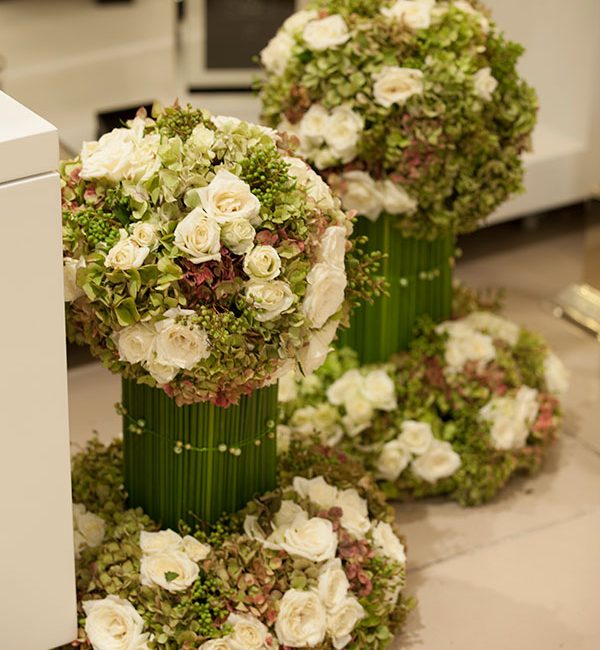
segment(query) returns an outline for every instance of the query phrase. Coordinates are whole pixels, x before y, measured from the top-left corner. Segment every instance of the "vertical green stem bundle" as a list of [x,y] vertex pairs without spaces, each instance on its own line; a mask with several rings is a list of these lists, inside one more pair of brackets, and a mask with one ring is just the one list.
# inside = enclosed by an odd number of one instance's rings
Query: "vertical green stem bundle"
[[[200,521],[213,523],[223,514],[237,511],[256,495],[273,489],[276,484],[276,451],[275,426],[277,415],[277,385],[266,387],[241,398],[239,404],[223,408],[207,402],[179,406],[161,390],[123,378],[122,391],[124,414],[124,476],[130,507],[140,507],[163,527],[176,528],[180,520],[192,523]],[[134,424],[143,421],[137,431]]]

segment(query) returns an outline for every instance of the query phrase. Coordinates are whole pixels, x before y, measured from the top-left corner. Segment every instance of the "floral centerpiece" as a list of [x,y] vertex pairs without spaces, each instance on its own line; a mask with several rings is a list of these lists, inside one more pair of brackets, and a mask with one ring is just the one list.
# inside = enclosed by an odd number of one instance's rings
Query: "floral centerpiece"
[[205,111],[175,106],[157,111],[153,119],[142,111],[126,126],[85,144],[78,158],[62,164],[65,291],[68,336],[75,342],[87,345],[109,370],[123,375],[123,402],[120,408],[125,424],[125,479],[132,504],[142,505],[153,518],[174,527],[180,518],[194,516],[214,520],[224,511],[235,511],[255,494],[275,487],[275,456],[276,382],[281,373],[297,366],[309,373],[323,361],[340,320],[346,318],[351,301],[366,290],[371,257],[351,260],[351,223],[323,180],[295,156],[274,131],[226,117],[212,117]]
[[312,0],[305,9],[290,17],[260,55],[265,74],[259,85],[264,123],[293,135],[300,141],[300,152],[340,195],[343,207],[361,214],[357,231],[368,234],[371,245],[389,255],[383,268],[390,283],[390,295],[360,309],[343,339],[357,351],[362,362],[383,362],[408,344],[418,315],[426,314],[438,322],[450,316],[453,237],[471,230],[513,193],[522,189],[522,153],[528,150],[537,107],[535,92],[520,78],[516,65],[523,48],[505,39],[481,3],[475,0]]

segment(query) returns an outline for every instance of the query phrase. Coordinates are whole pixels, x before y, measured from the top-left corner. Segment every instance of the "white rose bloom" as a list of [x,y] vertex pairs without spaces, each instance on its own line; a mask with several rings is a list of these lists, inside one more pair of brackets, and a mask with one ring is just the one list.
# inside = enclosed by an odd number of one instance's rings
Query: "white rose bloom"
[[282,29],[289,33],[294,33],[304,28],[307,23],[317,18],[319,13],[315,10],[302,10],[293,14],[286,19],[282,25]]
[[246,515],[243,526],[244,534],[250,538],[263,542],[265,541],[265,534],[258,522],[258,518],[254,515]]
[[319,51],[339,46],[343,44],[351,37],[346,24],[342,16],[338,14],[334,14],[321,19],[313,20],[307,23],[303,31],[303,39],[311,50]]
[[331,404],[323,403],[316,406],[308,406],[297,409],[293,414],[289,422],[290,426],[294,432],[301,435],[306,438],[318,435],[321,441],[329,446],[333,446],[339,442],[343,435],[343,431],[339,423],[339,412]]
[[326,169],[337,164],[337,159],[334,153],[328,148],[324,148],[314,152],[301,151],[302,155],[306,155],[307,159],[312,159],[316,168],[320,170]]
[[306,188],[307,195],[312,199],[321,210],[331,210],[335,208],[335,202],[330,188],[321,177],[321,176],[312,170],[302,159],[293,157],[283,157],[289,166],[288,172],[290,176],[296,179],[298,183]]
[[218,223],[207,215],[205,211],[200,208],[195,208],[179,223],[175,229],[174,243],[181,252],[196,265],[211,260],[220,260],[220,228]]
[[284,595],[280,602],[278,615],[275,627],[277,638],[281,644],[295,648],[313,647],[323,642],[326,631],[326,615],[325,610],[318,595],[314,592],[289,589]]
[[312,373],[324,363],[329,353],[332,349],[331,344],[335,337],[340,322],[336,320],[330,321],[321,329],[312,331],[309,341],[300,351],[298,355],[303,374],[308,376]]
[[209,185],[198,190],[198,194],[203,208],[209,217],[222,224],[237,218],[245,218],[255,226],[259,221],[260,202],[257,197],[252,193],[249,185],[234,174],[224,169],[220,169],[212,180]]
[[252,279],[266,281],[272,280],[280,274],[281,270],[281,260],[275,248],[265,245],[260,245],[255,247],[246,253],[243,266],[245,273]]
[[327,612],[327,631],[332,637],[334,647],[339,650],[347,645],[351,639],[351,633],[359,620],[365,617],[366,613],[355,596],[349,595],[338,605]]
[[303,306],[304,313],[310,321],[313,328],[321,329],[330,317],[337,313],[343,304],[347,280],[344,270],[323,262],[314,265],[307,276],[308,285],[305,296]]
[[385,370],[381,369],[377,369],[369,372],[364,378],[361,389],[361,393],[370,403],[374,409],[389,411],[395,410],[397,407],[396,388],[393,380]]
[[158,234],[156,226],[154,224],[147,222],[136,222],[132,230],[131,239],[140,246],[145,246],[152,249],[158,241]]
[[281,30],[274,37],[270,39],[266,47],[260,53],[260,58],[261,62],[267,71],[279,75],[284,72],[291,55],[292,48],[294,44],[293,38],[285,31]]
[[548,389],[551,393],[560,395],[565,393],[569,387],[569,383],[570,373],[559,358],[553,353],[549,353],[544,360],[544,367],[545,381]]
[[485,101],[491,101],[494,92],[498,85],[498,81],[492,76],[490,67],[484,67],[474,74],[473,79],[474,88],[479,97]]
[[288,452],[290,447],[292,437],[292,433],[291,428],[285,425],[278,424],[276,428],[277,452],[279,454],[284,454]]
[[430,423],[411,420],[405,420],[401,426],[401,433],[398,439],[408,450],[412,454],[417,455],[421,455],[428,450],[434,438]]
[[390,214],[401,214],[414,212],[418,206],[417,201],[409,196],[409,194],[400,185],[388,179],[379,183],[378,187],[381,194],[385,211]]
[[368,514],[368,508],[366,500],[361,497],[355,489],[351,488],[339,492],[337,502],[337,506],[342,508],[343,514],[341,520],[342,527],[348,532],[358,539],[364,539],[370,528],[370,522]]
[[340,558],[336,558],[325,563],[321,568],[316,591],[322,603],[327,609],[331,609],[341,604],[344,600],[350,587],[345,571],[343,570]]
[[285,530],[281,548],[291,555],[305,558],[314,562],[323,562],[334,558],[337,550],[337,535],[333,529],[331,521],[318,517],[307,519],[298,516],[295,521]]
[[303,498],[307,498],[312,502],[321,507],[327,509],[338,505],[338,491],[336,487],[328,484],[321,475],[312,479],[308,479],[296,476],[293,480],[292,486],[296,493]]
[[126,231],[121,230],[121,238],[109,251],[104,261],[104,265],[109,268],[113,268],[119,270],[128,270],[141,267],[150,250],[147,246],[140,246],[134,241],[126,235]]
[[182,540],[184,553],[194,562],[199,562],[205,560],[210,554],[212,548],[208,545],[202,543],[194,537],[190,535],[186,535]]
[[76,281],[77,269],[86,267],[86,261],[83,257],[78,260],[69,257],[65,257],[63,260],[64,297],[64,302],[73,302],[85,294],[84,290],[78,286]]
[[400,440],[396,439],[385,443],[379,456],[376,463],[376,476],[385,480],[392,481],[396,481],[411,461],[412,457],[409,451]]
[[284,375],[279,379],[278,390],[278,402],[285,403],[295,400],[297,397],[298,393],[296,381],[296,372],[293,370]]
[[490,312],[477,311],[470,314],[463,320],[477,330],[486,332],[495,338],[502,339],[512,346],[517,344],[520,334],[521,328],[517,324]]
[[358,369],[351,369],[345,373],[329,387],[326,394],[328,401],[332,404],[337,406],[344,405],[348,399],[351,399],[362,390],[364,382],[364,378]]
[[516,417],[524,422],[529,427],[533,425],[537,417],[539,411],[538,392],[536,389],[526,386],[521,386],[517,392],[515,399],[517,408],[516,413]]
[[487,34],[490,27],[488,19],[481,13],[474,8],[470,3],[465,0],[454,0],[453,5],[456,9],[458,9],[464,13],[478,17],[478,18],[482,31]]
[[[366,425],[370,424],[374,416],[374,408],[370,400],[360,393],[346,400],[344,405],[345,407],[347,416],[354,425]],[[363,426],[361,430],[355,430],[355,434],[367,427]]]
[[516,413],[517,407],[515,398],[510,396],[494,396],[488,403],[481,408],[479,414],[481,419],[491,424],[490,435],[492,446],[497,449],[507,450],[523,446],[529,431],[525,423],[516,419]]
[[199,646],[198,650],[231,650],[228,637],[221,637],[223,638],[212,639],[205,642],[200,646]]
[[347,106],[338,106],[333,109],[328,118],[325,127],[324,139],[327,144],[331,149],[332,153],[343,163],[347,163],[355,158],[357,150],[357,144],[363,129],[363,121],[362,117]]
[[374,98],[377,103],[385,107],[390,107],[394,104],[403,105],[412,95],[418,95],[423,93],[423,74],[421,70],[394,66],[384,66],[379,72],[373,75],[374,84],[373,88]]
[[359,215],[367,217],[372,221],[377,220],[383,208],[383,198],[375,181],[367,172],[354,170],[344,173],[342,179],[342,183],[339,189],[342,205],[347,210],[356,210]]
[[147,360],[152,350],[156,336],[156,331],[151,325],[144,323],[136,323],[135,325],[129,326],[114,334],[113,338],[117,344],[119,353],[119,359],[132,364],[140,363]]
[[183,540],[180,535],[170,529],[156,532],[141,531],[139,543],[143,554],[148,555],[160,553],[165,553],[173,551],[184,551]]
[[97,547],[103,542],[105,534],[106,525],[103,518],[90,512],[79,513],[75,512],[75,519],[78,533],[80,534],[83,541],[88,547]]
[[317,145],[323,142],[328,123],[329,115],[328,111],[322,106],[318,104],[312,104],[308,110],[303,116],[299,125],[299,134],[303,142],[313,145]]
[[347,239],[346,227],[341,226],[330,226],[325,231],[320,240],[317,256],[317,262],[323,262],[335,267],[343,270],[345,267],[345,259]]
[[198,326],[175,321],[180,316],[187,316],[195,313],[190,310],[184,310],[178,308],[168,310],[164,315],[166,318],[156,323],[157,337],[155,342],[156,358],[161,363],[183,369],[190,369],[202,360],[210,356],[209,342],[207,333]]
[[267,641],[270,636],[268,629],[264,624],[255,617],[247,614],[243,615],[231,613],[226,622],[234,628],[231,633],[227,638],[230,650],[262,650],[267,647]]
[[366,500],[360,496],[357,490],[352,488],[339,491],[337,504],[344,509],[344,508],[356,510],[361,516],[368,517],[368,505]]
[[449,338],[446,345],[445,358],[447,364],[452,371],[462,370],[468,361],[476,361],[481,369],[496,357],[496,351],[491,336],[478,332],[464,321],[442,323],[435,331],[442,332],[448,332]]
[[451,476],[458,470],[461,465],[461,461],[460,457],[453,449],[450,443],[445,441],[434,440],[427,451],[422,455],[412,462],[411,469],[416,476],[430,483],[435,483],[437,480]]
[[294,303],[294,296],[289,285],[286,282],[277,280],[264,282],[264,281],[252,280],[246,286],[246,296],[248,300],[258,312],[255,318],[263,323],[274,319],[287,310],[291,308]]
[[85,632],[94,650],[148,650],[148,634],[143,632],[143,620],[131,603],[116,596],[110,595],[103,599],[83,601],[83,608],[86,615]]
[[373,528],[372,533],[373,542],[383,555],[401,564],[405,564],[406,560],[405,550],[403,545],[388,522],[379,521]]
[[179,371],[179,368],[162,362],[153,357],[145,362],[144,366],[152,377],[153,377],[159,386],[163,386],[173,380]]
[[253,246],[256,233],[255,229],[248,220],[242,218],[238,218],[227,222],[221,227],[221,239],[223,244],[234,253],[238,255],[242,255],[248,252]]
[[396,20],[409,29],[413,31],[420,29],[425,29],[429,27],[431,23],[431,12],[436,0],[398,0],[395,4],[390,7],[384,7],[381,11],[385,16]]
[[188,142],[194,145],[203,151],[209,151],[215,142],[215,132],[202,124],[198,124],[193,130],[189,139]]
[[280,508],[273,518],[273,522],[276,528],[281,528],[285,529],[291,525],[299,517],[305,516],[306,520],[308,518],[305,511],[297,504],[293,501],[287,500],[282,500]]
[[157,585],[170,592],[182,591],[192,586],[199,574],[199,568],[197,563],[192,561],[184,552],[176,551],[168,551],[161,553],[155,553],[143,556],[140,565],[141,584],[145,586]]

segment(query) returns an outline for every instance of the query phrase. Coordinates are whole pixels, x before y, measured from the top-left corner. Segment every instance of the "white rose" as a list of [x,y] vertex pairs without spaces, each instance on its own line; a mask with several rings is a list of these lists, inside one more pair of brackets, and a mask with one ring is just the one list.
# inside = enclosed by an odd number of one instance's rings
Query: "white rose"
[[196,265],[211,260],[220,260],[220,228],[218,223],[212,219],[201,208],[194,208],[183,220],[179,222],[175,230],[175,237],[174,242],[178,249]]
[[321,441],[329,446],[337,444],[343,435],[343,431],[339,423],[339,413],[334,407],[327,403],[323,403],[316,406],[307,406],[296,410],[290,419],[289,423],[292,429],[295,433],[300,434],[306,439],[318,434]]
[[473,82],[476,93],[485,101],[491,101],[492,96],[498,85],[498,81],[492,76],[490,67],[484,67],[474,74],[473,78]]
[[394,532],[391,526],[387,522],[379,521],[372,531],[372,535],[373,541],[376,547],[381,550],[382,554],[396,562],[403,564],[406,562],[406,558],[404,546]]
[[296,381],[296,372],[293,370],[284,375],[279,379],[278,390],[278,402],[285,403],[295,400],[297,397],[298,393]]
[[266,47],[260,53],[260,60],[265,69],[269,72],[279,75],[284,72],[291,55],[292,49],[294,42],[293,38],[285,31],[281,30],[274,37],[270,39]]
[[335,208],[335,202],[330,188],[324,181],[321,176],[312,170],[302,159],[293,157],[283,157],[289,166],[288,172],[290,176],[296,179],[298,183],[306,188],[307,194],[316,204],[321,210],[331,210]]
[[284,595],[280,602],[278,615],[275,627],[277,638],[281,644],[294,648],[313,647],[323,642],[326,631],[326,616],[325,611],[318,595],[312,592],[290,589]]
[[75,514],[75,518],[77,530],[86,545],[90,547],[97,547],[103,542],[105,534],[106,525],[103,518],[90,512]]
[[314,562],[323,562],[334,558],[337,550],[337,535],[333,529],[331,521],[318,517],[307,519],[298,516],[291,525],[285,530],[280,547],[291,555],[305,558]]
[[364,378],[360,372],[356,369],[351,369],[345,373],[329,387],[326,394],[329,402],[334,405],[339,406],[345,404],[347,398],[351,398],[362,390],[364,382]]
[[292,307],[294,300],[294,296],[289,285],[286,282],[277,280],[271,281],[262,281],[252,280],[246,286],[246,296],[248,301],[254,308],[258,310],[256,317],[257,321],[266,322],[275,319],[281,314]]
[[408,465],[412,458],[410,452],[400,440],[396,439],[385,443],[379,456],[376,462],[376,472],[377,477],[390,481],[396,481],[401,474]]
[[451,476],[458,470],[461,465],[461,461],[460,457],[453,449],[450,443],[445,441],[434,440],[427,451],[412,463],[411,468],[414,474],[418,477],[430,483],[435,483],[437,480]]
[[490,27],[488,19],[481,13],[474,8],[470,3],[465,0],[455,0],[452,5],[464,13],[475,16],[478,18],[482,31],[487,34]]
[[212,548],[208,545],[202,543],[194,537],[190,535],[186,535],[182,541],[184,553],[194,562],[199,562],[205,560],[210,554]]
[[231,650],[231,646],[230,646],[228,641],[228,637],[221,637],[223,638],[212,639],[205,642],[200,646],[198,650]]
[[128,270],[134,268],[139,268],[143,263],[150,251],[147,246],[140,246],[130,238],[126,236],[126,231],[121,231],[121,238],[109,251],[104,261],[104,265],[109,268],[114,268],[118,270]]
[[255,247],[246,253],[243,266],[245,273],[252,279],[266,281],[272,280],[280,274],[281,270],[281,260],[275,248],[265,245],[260,245]]
[[208,216],[220,223],[224,223],[237,218],[244,218],[254,225],[259,222],[260,203],[257,197],[252,193],[249,185],[238,177],[225,169],[220,169],[212,180],[209,185],[197,191],[202,205]]
[[560,395],[565,393],[569,387],[569,382],[570,374],[560,359],[553,353],[549,353],[544,360],[544,367],[545,381],[548,389],[551,393]]
[[159,386],[163,386],[173,380],[179,371],[179,368],[169,364],[164,363],[155,358],[148,359],[144,364],[144,366],[152,377],[153,377]]
[[308,479],[296,476],[293,480],[292,487],[302,498],[306,498],[320,507],[327,509],[334,507],[338,505],[338,491],[336,487],[328,484],[321,475],[312,479]]
[[86,267],[86,261],[83,257],[78,260],[69,257],[65,257],[63,260],[64,297],[64,302],[73,302],[85,294],[84,290],[78,286],[76,278],[78,269]]
[[291,428],[287,426],[282,424],[278,424],[276,428],[277,450],[278,454],[284,454],[288,452],[290,447],[292,437],[292,433]]
[[305,516],[305,520],[308,518],[305,511],[299,505],[292,501],[288,500],[282,500],[280,508],[273,518],[273,522],[276,528],[281,528],[286,529],[299,517]]
[[377,103],[385,107],[390,107],[394,104],[403,105],[410,97],[423,93],[423,74],[421,70],[410,68],[405,68],[394,66],[384,66],[379,72],[373,75],[374,84],[373,88],[374,98]]
[[161,553],[155,553],[143,556],[140,565],[141,584],[145,586],[157,585],[170,592],[182,591],[189,588],[195,581],[199,574],[198,564],[192,561],[185,553],[178,551],[169,551]]
[[528,428],[535,422],[539,411],[538,392],[536,389],[524,385],[519,388],[515,397],[516,407],[516,415],[517,419],[521,420],[526,424]]
[[396,388],[393,380],[385,370],[381,369],[377,369],[369,372],[364,378],[361,389],[362,395],[369,401],[373,408],[380,410],[389,411],[395,410],[397,407]]
[[192,144],[202,151],[209,151],[215,142],[215,132],[202,124],[198,124],[193,130],[188,140],[188,144]]
[[302,10],[293,14],[286,19],[281,28],[289,33],[293,33],[303,29],[308,22],[317,18],[319,13],[315,10]]
[[429,27],[431,23],[431,11],[436,0],[398,0],[391,8],[384,7],[381,11],[385,16],[396,20],[409,29],[413,31],[420,29],[425,29]]
[[145,323],[138,323],[134,325],[129,326],[114,334],[113,338],[117,343],[120,360],[125,361],[131,364],[141,363],[147,359],[153,347],[156,336],[155,328]]
[[349,595],[342,602],[333,609],[327,612],[327,631],[332,637],[334,647],[339,650],[347,645],[351,639],[351,634],[357,622],[366,616],[366,612],[354,595]]
[[227,222],[221,227],[221,239],[224,245],[235,254],[242,255],[252,248],[256,232],[254,228],[247,219],[238,218]]
[[303,116],[299,125],[299,133],[303,142],[314,146],[323,142],[328,123],[329,115],[328,111],[322,106],[318,104],[312,104],[308,110]]
[[371,402],[361,394],[357,394],[352,397],[348,396],[344,404],[347,416],[350,422],[350,427],[348,431],[348,435],[353,436],[359,433],[370,425],[374,417],[374,409]]
[[131,239],[140,246],[144,246],[152,249],[158,241],[158,235],[156,226],[148,222],[136,222],[132,230]]
[[258,522],[258,518],[254,515],[246,515],[243,526],[244,533],[247,537],[263,542],[265,541],[265,534]]
[[313,266],[307,277],[308,284],[302,309],[313,327],[319,329],[323,327],[329,318],[339,311],[344,301],[345,290],[347,285],[347,279],[344,270],[330,265],[327,263],[321,262]]
[[141,531],[139,543],[143,554],[148,555],[160,553],[165,553],[173,551],[184,551],[183,542],[181,536],[171,529],[155,532]]
[[231,633],[227,638],[231,650],[262,650],[267,647],[267,641],[270,636],[268,629],[263,623],[253,616],[231,613],[226,622],[234,628]]
[[314,152],[309,152],[301,151],[302,155],[305,155],[308,159],[312,159],[316,168],[320,170],[326,169],[337,164],[337,159],[334,153],[328,148],[324,148]]
[[409,196],[409,195],[400,185],[388,179],[379,183],[378,187],[382,197],[383,205],[385,211],[392,215],[397,214],[401,214],[414,212],[418,206],[417,201]]
[[428,450],[433,440],[434,439],[430,423],[411,420],[405,420],[401,426],[401,433],[398,439],[406,448],[411,453],[415,455],[421,455]]
[[379,216],[383,207],[383,198],[374,179],[367,172],[354,170],[343,174],[342,181],[339,190],[343,208],[347,210],[356,210],[360,216],[365,216],[374,222]]
[[352,488],[349,488],[338,492],[338,505],[343,508],[356,510],[361,516],[368,517],[368,505],[366,499],[361,497],[356,489]]
[[347,163],[355,158],[357,150],[357,144],[363,129],[363,121],[362,117],[347,106],[338,106],[333,109],[326,122],[324,135],[325,141],[332,151],[335,156],[343,163]]
[[151,178],[160,169],[161,163],[158,153],[160,142],[160,135],[156,134],[151,134],[137,140],[132,154],[128,161],[128,168],[125,179],[137,182],[144,182]]
[[370,528],[370,521],[368,515],[368,509],[366,500],[360,497],[358,493],[355,489],[351,488],[339,492],[337,502],[337,506],[341,508],[343,512],[341,520],[342,527],[357,539],[364,539]]
[[345,227],[341,226],[330,226],[325,231],[320,240],[317,256],[317,262],[323,262],[335,267],[343,270],[345,267],[345,259],[347,239],[347,235]]
[[303,39],[311,50],[319,51],[339,46],[343,44],[351,37],[346,24],[342,16],[338,14],[334,14],[321,19],[314,20],[307,23],[303,31]]
[[321,329],[312,331],[309,341],[301,350],[298,355],[302,371],[307,376],[312,373],[324,363],[329,353],[332,349],[331,344],[335,337],[340,322],[336,320],[330,321]]
[[331,609],[341,604],[344,600],[350,587],[346,574],[342,567],[341,561],[338,557],[329,561],[322,566],[317,585],[316,590],[322,603],[327,609]]
[[205,330],[196,325],[191,325],[184,322],[177,322],[177,317],[190,315],[190,310],[183,310],[177,308],[165,311],[166,318],[156,323],[157,337],[155,342],[156,358],[161,363],[183,369],[190,369],[202,360],[210,356],[208,336]]
[[442,323],[435,331],[446,332],[450,335],[446,345],[445,356],[446,363],[452,371],[462,370],[467,361],[476,361],[481,369],[496,357],[496,352],[492,337],[478,332],[463,321]]
[[484,312],[480,311],[469,314],[464,321],[477,330],[484,331],[496,338],[504,340],[512,346],[517,344],[520,334],[521,328],[517,324],[490,312]]
[[148,634],[143,632],[143,620],[131,603],[116,596],[110,595],[103,599],[83,601],[83,608],[86,615],[85,632],[94,650],[148,650]]

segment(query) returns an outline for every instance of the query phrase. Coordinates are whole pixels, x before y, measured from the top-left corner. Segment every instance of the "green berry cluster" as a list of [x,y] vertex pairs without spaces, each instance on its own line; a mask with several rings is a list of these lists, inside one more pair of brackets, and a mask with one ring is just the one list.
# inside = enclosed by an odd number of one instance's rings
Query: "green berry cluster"
[[179,136],[184,141],[188,139],[197,125],[202,124],[210,128],[211,124],[206,112],[201,109],[194,109],[189,103],[185,108],[177,105],[162,108],[156,119],[156,124],[160,133],[169,137]]
[[84,208],[77,211],[63,211],[63,219],[82,232],[86,239],[91,250],[101,244],[105,244],[109,248],[113,246],[119,239],[119,230],[112,221],[111,214],[97,211],[92,208]]
[[291,184],[288,172],[288,165],[274,146],[255,150],[249,156],[241,161],[242,172],[241,177],[251,188],[253,193],[260,201],[262,206],[271,208],[275,206],[281,194],[290,192]]

